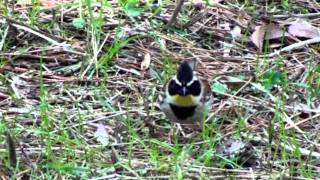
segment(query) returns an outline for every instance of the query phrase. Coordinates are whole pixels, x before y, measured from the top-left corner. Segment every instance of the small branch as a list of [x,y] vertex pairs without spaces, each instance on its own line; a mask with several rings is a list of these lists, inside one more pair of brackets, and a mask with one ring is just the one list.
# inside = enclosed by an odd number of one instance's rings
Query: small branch
[[17,157],[16,153],[15,144],[13,138],[11,137],[10,132],[6,132],[6,140],[8,152],[9,161],[10,165],[12,168],[16,168],[17,162]]
[[45,34],[42,34],[28,27],[16,24],[10,24],[13,26],[19,29],[21,29],[37,36],[40,37],[45,40],[54,45],[59,46],[65,47],[66,46],[70,46],[65,43],[60,43],[53,39],[44,35]]
[[2,51],[3,46],[4,46],[7,35],[9,30],[9,25],[4,31],[4,33],[1,41],[0,42],[0,51]]
[[291,17],[304,18],[312,17],[316,17],[320,15],[320,12],[318,12],[316,13],[300,14],[294,14],[278,15],[273,15],[274,18],[287,18]]
[[171,18],[167,24],[166,27],[172,27],[173,25],[176,21],[176,19],[181,9],[183,4],[184,4],[184,0],[179,0],[177,5],[172,16],[171,17]]
[[202,12],[201,12],[196,15],[186,23],[183,27],[186,28],[193,25],[194,24],[198,21],[200,20],[207,15],[207,10],[206,10]]
[[[305,148],[298,147],[299,150],[302,156],[311,157],[315,158],[320,159],[320,153],[318,152],[312,151],[314,150],[309,150]],[[240,134],[244,137],[248,137],[249,139],[254,141],[264,143],[262,142],[267,142],[269,141],[265,138],[260,137],[256,136],[249,135],[246,133],[242,133]],[[278,146],[279,145],[285,149],[290,152],[294,152],[295,150],[295,148],[291,147],[294,145],[289,145],[285,143],[282,142],[278,144],[275,144],[274,142],[270,145],[274,146]]]
[[290,128],[295,127],[301,124],[311,120],[314,119],[318,118],[319,116],[320,118],[320,114],[317,114],[313,116],[306,119],[305,119],[293,124],[289,124],[286,128],[285,126],[286,131],[288,129],[292,129]]
[[[58,37],[45,32],[31,27],[30,26],[20,22],[8,17],[7,18],[6,16],[4,21],[0,21],[0,23],[5,23],[7,22],[8,24],[24,30],[33,34],[36,34],[31,32],[35,32],[39,34],[43,34],[43,36],[45,36],[49,38],[54,40],[55,41],[60,41],[57,43],[61,42],[66,41],[64,38]],[[18,27],[16,26],[17,24],[18,26]]]
[[311,39],[304,41],[303,41],[290,45],[279,50],[269,54],[268,56],[270,57],[274,57],[274,56],[278,55],[283,52],[288,52],[294,49],[297,49],[305,46],[310,44],[319,43],[320,41],[320,37],[316,37],[316,38]]

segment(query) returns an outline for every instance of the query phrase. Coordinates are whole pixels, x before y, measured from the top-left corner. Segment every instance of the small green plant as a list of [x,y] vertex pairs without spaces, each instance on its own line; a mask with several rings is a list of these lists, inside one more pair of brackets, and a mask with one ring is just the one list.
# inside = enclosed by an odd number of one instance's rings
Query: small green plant
[[164,73],[163,78],[164,82],[167,82],[175,72],[175,70],[174,66],[172,62],[172,59],[169,57],[165,57],[164,59],[163,70],[164,68]]
[[130,40],[134,39],[134,37],[132,37],[126,40],[124,40],[116,39],[111,45],[111,46],[106,48],[106,53],[98,60],[97,69],[103,68],[104,67],[108,67],[109,64],[113,57],[124,47],[130,42]]
[[40,1],[38,0],[33,0],[31,1],[32,5],[32,8],[31,8],[29,13],[30,17],[30,24],[31,26],[35,26],[37,24],[37,20],[39,16],[40,10]]
[[139,4],[139,0],[119,0],[120,5],[122,6],[125,12],[128,16],[133,17],[140,16],[141,12],[141,10],[138,6]]
[[4,16],[8,16],[9,11],[8,8],[8,3],[7,5],[6,1],[2,1],[1,3],[0,1],[0,14],[3,14]]
[[214,92],[220,94],[224,94],[228,91],[228,87],[227,86],[223,84],[218,81],[216,81],[212,84],[211,88],[212,92]]
[[290,5],[290,1],[288,0],[281,0],[281,4],[282,8],[286,10],[289,9]]
[[41,139],[43,144],[45,144],[45,149],[44,154],[46,158],[46,160],[51,161],[54,156],[53,155],[52,147],[53,143],[51,135],[52,127],[52,122],[50,121],[49,114],[49,105],[46,91],[44,83],[43,74],[43,59],[41,56],[40,61],[40,73],[39,77],[40,95],[40,104],[39,106],[40,110],[41,122],[40,133]]
[[315,65],[311,67],[310,66],[307,76],[307,83],[309,94],[310,92],[310,97],[316,97],[316,98],[320,97],[320,65],[318,64]]
[[273,70],[269,70],[260,77],[261,80],[260,81],[263,86],[267,89],[269,90],[276,85],[282,86],[287,80],[286,79],[286,74],[278,71]]
[[72,24],[75,28],[79,29],[83,29],[85,25],[85,20],[83,18],[79,17],[80,18],[75,18],[72,20]]

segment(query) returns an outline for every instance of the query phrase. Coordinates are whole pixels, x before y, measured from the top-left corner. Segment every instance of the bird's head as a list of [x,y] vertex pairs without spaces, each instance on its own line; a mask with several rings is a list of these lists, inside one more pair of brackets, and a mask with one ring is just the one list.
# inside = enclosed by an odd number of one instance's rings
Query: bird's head
[[177,73],[177,74],[169,83],[169,94],[172,96],[176,95],[183,96],[187,96],[191,95],[194,96],[199,96],[201,93],[201,85],[199,80],[198,79],[195,75],[192,66],[186,61],[184,61],[179,67]]

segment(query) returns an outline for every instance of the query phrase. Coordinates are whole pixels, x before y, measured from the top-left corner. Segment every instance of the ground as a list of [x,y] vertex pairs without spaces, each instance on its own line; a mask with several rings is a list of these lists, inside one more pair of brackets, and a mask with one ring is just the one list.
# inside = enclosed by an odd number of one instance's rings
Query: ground
[[[14,2],[7,0],[0,3],[0,139],[0,179],[16,178],[53,179],[146,179],[212,179],[216,178],[253,179],[314,179],[320,176],[320,123],[320,45],[320,3],[316,1],[295,0],[268,1],[262,0],[250,1],[242,0],[185,1],[180,11],[173,1],[145,1],[129,0],[107,1],[63,1],[47,0]],[[201,128],[196,129],[171,123],[159,109],[158,97],[167,81],[175,72],[178,65],[185,60],[196,60],[198,73],[208,83],[213,102]],[[175,9],[178,17],[173,16]]]

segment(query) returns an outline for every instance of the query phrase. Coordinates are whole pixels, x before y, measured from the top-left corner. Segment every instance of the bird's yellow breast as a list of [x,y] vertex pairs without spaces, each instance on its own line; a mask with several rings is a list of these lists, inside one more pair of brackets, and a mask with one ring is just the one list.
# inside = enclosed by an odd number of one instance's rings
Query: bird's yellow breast
[[197,105],[198,101],[199,101],[198,98],[191,95],[186,96],[174,95],[173,97],[172,95],[172,100],[174,104],[182,106],[192,106]]

